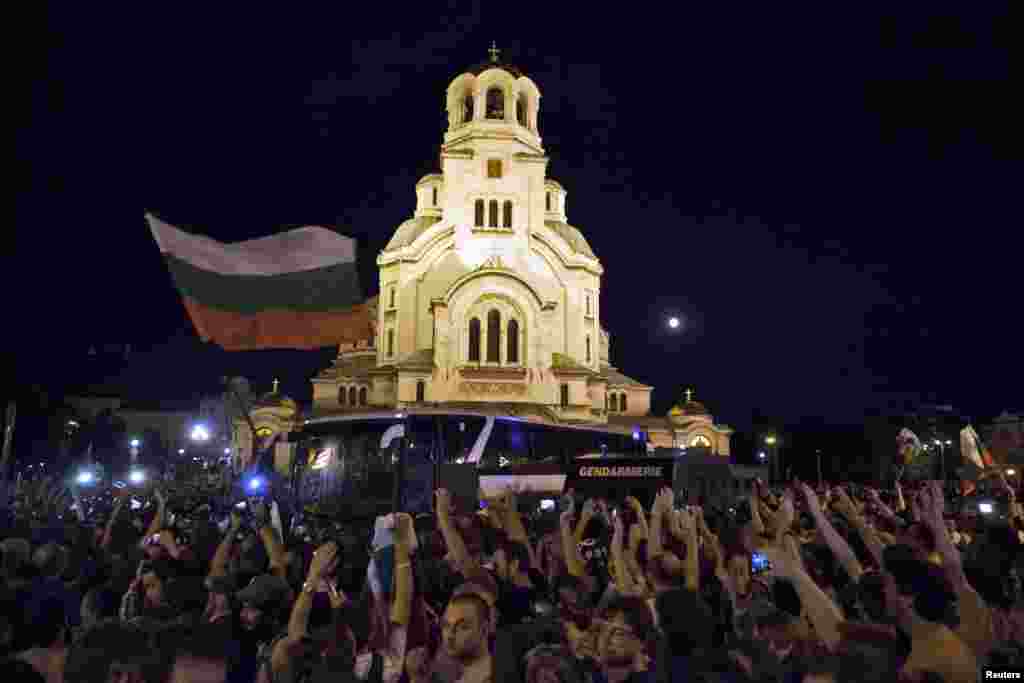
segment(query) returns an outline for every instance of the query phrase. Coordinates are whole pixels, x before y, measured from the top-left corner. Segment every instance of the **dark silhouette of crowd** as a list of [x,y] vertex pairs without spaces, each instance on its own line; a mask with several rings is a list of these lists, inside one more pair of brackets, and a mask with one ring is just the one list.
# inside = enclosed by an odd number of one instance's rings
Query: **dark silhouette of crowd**
[[670,489],[652,492],[651,500],[590,498],[568,492],[555,512],[535,505],[527,492],[506,491],[476,511],[458,510],[449,491],[437,490],[434,514],[394,513],[361,523],[307,510],[284,515],[272,495],[236,500],[175,490],[84,492],[37,479],[5,487],[0,525],[0,667],[20,680],[85,683],[368,681],[394,683],[751,681],[812,682],[975,681],[984,667],[1002,670],[1023,666],[1024,620],[1020,581],[1024,552],[1024,517],[1013,486],[999,479],[996,490],[1004,515],[967,514],[951,507],[937,482],[908,483],[883,492],[867,487],[757,484],[752,494],[721,508],[680,504]]

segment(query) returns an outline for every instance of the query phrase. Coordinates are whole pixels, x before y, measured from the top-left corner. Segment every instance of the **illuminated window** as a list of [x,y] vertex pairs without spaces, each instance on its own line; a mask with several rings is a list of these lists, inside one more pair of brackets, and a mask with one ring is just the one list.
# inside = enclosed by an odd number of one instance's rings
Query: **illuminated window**
[[391,287],[389,295],[389,307],[394,308],[396,304],[396,291],[395,287]]
[[618,396],[615,394],[610,394],[610,412],[618,412]]
[[346,403],[347,390],[345,387],[341,387],[339,391],[338,397],[338,401],[340,405],[344,406]]
[[589,294],[586,297],[586,305],[585,312],[586,316],[590,316],[592,315],[591,308],[591,298]]
[[467,95],[464,100],[463,107],[464,123],[468,123],[472,121],[474,117],[474,99],[472,95]]
[[690,443],[691,447],[710,448],[711,446],[711,441],[704,435],[697,435],[692,438]]
[[491,310],[488,314],[487,320],[488,324],[487,331],[488,335],[487,344],[487,362],[498,363],[500,360],[501,314],[496,310]]
[[485,205],[484,200],[478,198],[475,202],[474,224],[478,227],[484,227]]
[[519,336],[519,326],[517,320],[509,320],[507,334],[508,336],[506,362],[511,364],[515,364],[519,362],[518,356]]
[[505,200],[503,207],[503,227],[508,228],[512,228],[512,217],[513,205],[510,200]]
[[490,119],[503,120],[505,117],[504,104],[504,94],[500,88],[495,87],[488,90],[486,94],[486,118]]
[[366,387],[362,387],[359,391],[359,404],[362,406],[366,406],[368,402],[368,392]]
[[547,193],[546,194],[546,202],[545,200],[546,211],[551,211],[551,193],[549,192]]
[[524,95],[520,95],[516,103],[517,120],[520,125],[526,127],[528,126],[527,117],[527,103]]
[[472,362],[479,362],[481,354],[481,324],[479,318],[472,318],[469,324],[469,341],[468,360]]
[[351,406],[357,406],[357,390],[354,386],[348,389],[348,401]]
[[586,338],[586,363],[592,363],[591,354],[591,339],[588,335]]
[[566,408],[569,406],[569,385],[562,383],[560,389],[560,401],[561,407]]
[[388,330],[387,335],[387,356],[391,358],[394,354],[394,330]]
[[438,191],[436,187],[432,189],[432,202],[433,206],[437,206],[438,202]]
[[619,404],[620,412],[627,412],[627,398],[626,394],[620,394]]
[[425,381],[419,379],[416,386],[416,402],[425,402]]
[[499,211],[498,200],[491,200],[489,203],[489,227],[498,227]]
[[502,178],[502,162],[498,159],[492,159],[487,161],[487,178]]

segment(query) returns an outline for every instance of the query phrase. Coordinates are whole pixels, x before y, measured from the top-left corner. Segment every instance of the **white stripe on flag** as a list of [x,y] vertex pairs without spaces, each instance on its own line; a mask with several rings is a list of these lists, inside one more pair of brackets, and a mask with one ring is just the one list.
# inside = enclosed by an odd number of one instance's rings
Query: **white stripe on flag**
[[981,469],[985,468],[980,452],[977,436],[972,426],[969,425],[960,431],[960,440],[961,452],[964,458]]
[[210,238],[185,232],[147,213],[146,218],[161,252],[187,262],[198,269],[228,275],[260,275],[269,276],[317,269],[355,261],[356,251],[355,240],[322,227],[303,227],[267,237],[229,244],[219,242]]

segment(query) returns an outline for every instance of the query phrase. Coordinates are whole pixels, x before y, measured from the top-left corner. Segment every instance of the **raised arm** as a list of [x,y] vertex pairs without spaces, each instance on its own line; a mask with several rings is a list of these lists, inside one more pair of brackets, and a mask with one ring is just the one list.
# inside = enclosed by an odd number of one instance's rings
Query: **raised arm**
[[560,536],[563,554],[569,574],[578,578],[583,578],[586,573],[586,567],[578,546],[573,534],[572,521],[574,513],[572,507],[560,514]]
[[857,580],[863,573],[863,568],[848,544],[836,531],[830,522],[827,515],[822,511],[817,495],[806,484],[800,483],[798,486],[806,501],[812,517],[820,535],[837,560],[846,571],[852,580]]
[[166,526],[166,497],[159,487],[154,490],[154,495],[157,501],[157,508],[156,513],[146,533],[140,542],[140,547],[144,545],[147,540],[158,533],[162,529]]
[[218,546],[211,561],[209,573],[209,577],[218,577],[227,575],[227,568],[236,539],[242,523],[241,516],[236,512],[232,511],[230,519],[230,524],[227,533]]
[[463,538],[457,529],[451,515],[452,506],[450,493],[445,489],[439,489],[436,493],[436,499],[438,523],[448,551],[453,561],[464,575],[477,568],[477,564],[470,556]]
[[288,624],[287,635],[276,644],[271,655],[271,668],[275,678],[291,671],[294,658],[298,656],[303,638],[307,635],[309,618],[313,605],[313,597],[321,580],[336,564],[338,548],[335,543],[331,542],[318,548],[313,557],[306,580],[301,591],[295,600]]
[[781,545],[775,544],[763,550],[772,562],[776,575],[790,580],[817,634],[833,652],[840,642],[839,624],[843,622],[842,614],[839,608],[817,585],[807,573],[803,565],[795,539],[791,536],[787,536]]
[[870,527],[858,512],[846,493],[842,488],[836,488],[835,493],[835,507],[838,512],[843,515],[858,532],[869,551],[877,567],[884,568],[883,554],[884,546],[878,537],[874,529]]

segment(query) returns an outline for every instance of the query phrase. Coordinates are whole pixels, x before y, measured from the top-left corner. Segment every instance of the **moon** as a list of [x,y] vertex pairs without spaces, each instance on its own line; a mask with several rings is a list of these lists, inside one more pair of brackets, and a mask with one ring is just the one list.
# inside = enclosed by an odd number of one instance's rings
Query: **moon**
[[668,321],[668,325],[671,329],[675,329],[679,328],[681,323],[679,317],[671,317]]

